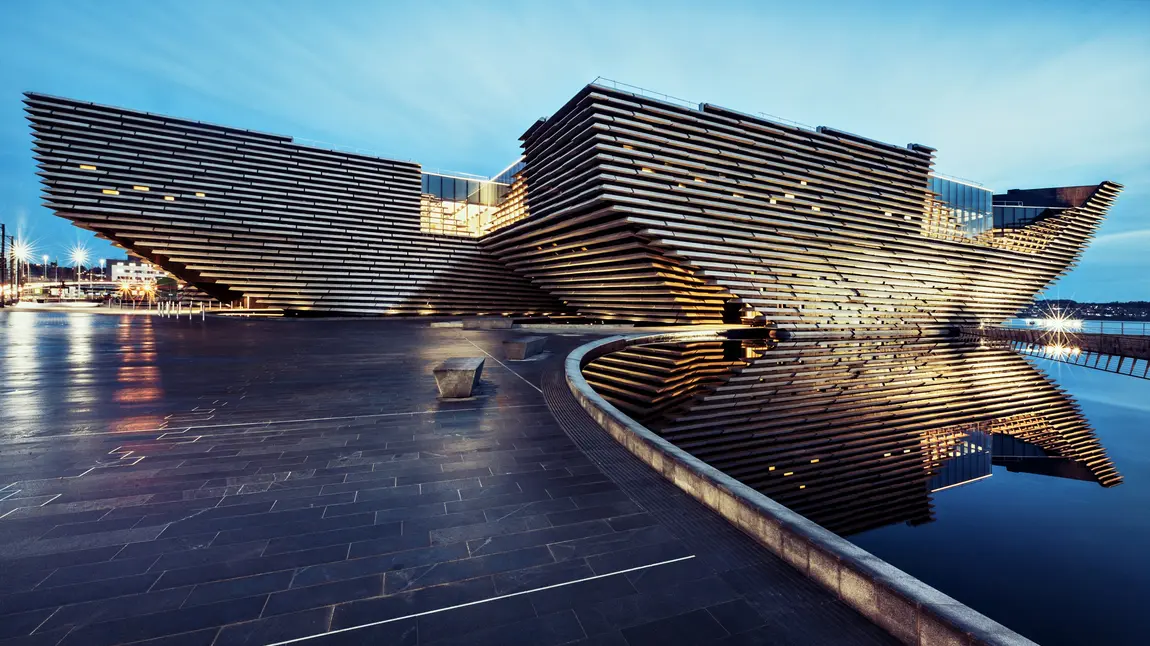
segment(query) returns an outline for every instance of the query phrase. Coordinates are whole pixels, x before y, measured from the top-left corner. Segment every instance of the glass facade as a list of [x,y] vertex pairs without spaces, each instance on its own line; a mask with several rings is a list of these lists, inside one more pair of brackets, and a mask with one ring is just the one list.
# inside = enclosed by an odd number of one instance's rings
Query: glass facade
[[453,202],[466,202],[470,204],[489,206],[497,206],[506,195],[510,187],[510,182],[505,183],[492,180],[486,180],[466,178],[443,175],[432,173],[423,173],[421,193],[443,200]]
[[1051,208],[1047,207],[1038,207],[1008,204],[995,204],[993,208],[994,227],[1003,229],[1022,228],[1043,218]]
[[420,228],[423,233],[468,237],[478,237],[525,217],[525,203],[519,208],[501,209],[511,193],[514,181],[525,165],[522,157],[493,178],[487,179],[477,176],[450,175],[432,172],[423,172],[421,180],[421,203]]
[[994,227],[993,208],[993,192],[981,186],[953,179],[932,175],[930,179],[930,190],[936,194],[942,203],[959,235],[971,237],[978,236]]

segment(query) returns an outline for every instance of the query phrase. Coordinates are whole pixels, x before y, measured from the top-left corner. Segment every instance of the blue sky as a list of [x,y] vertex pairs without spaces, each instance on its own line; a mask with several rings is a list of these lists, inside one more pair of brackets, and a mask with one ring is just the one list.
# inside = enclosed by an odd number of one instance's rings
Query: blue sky
[[244,0],[99,1],[3,0],[0,4],[0,221],[16,226],[44,253],[63,256],[67,247],[83,241],[99,255],[119,254],[41,207],[20,92],[29,90],[364,148],[437,168],[491,174],[518,156],[518,136],[539,117],[548,115],[585,84],[600,75],[697,102],[705,101],[751,112],[762,111],[813,125],[833,126],[892,143],[920,142],[938,148],[937,170],[982,182],[995,190],[1117,181],[1127,188],[1080,266],[1048,294],[1082,300],[1150,299],[1150,2],[794,2],[435,2]]

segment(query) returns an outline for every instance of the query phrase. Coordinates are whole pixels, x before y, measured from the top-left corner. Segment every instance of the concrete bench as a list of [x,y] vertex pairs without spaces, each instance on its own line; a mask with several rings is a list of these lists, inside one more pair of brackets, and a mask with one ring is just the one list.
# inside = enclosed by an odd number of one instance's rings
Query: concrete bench
[[503,344],[507,359],[512,360],[524,360],[541,352],[546,341],[546,337],[542,336],[528,336],[504,341]]
[[479,382],[484,362],[484,357],[449,358],[434,368],[434,374],[441,398],[463,398],[470,397],[474,388]]
[[464,329],[512,329],[513,319],[506,317],[479,317],[477,318],[467,318],[462,320]]

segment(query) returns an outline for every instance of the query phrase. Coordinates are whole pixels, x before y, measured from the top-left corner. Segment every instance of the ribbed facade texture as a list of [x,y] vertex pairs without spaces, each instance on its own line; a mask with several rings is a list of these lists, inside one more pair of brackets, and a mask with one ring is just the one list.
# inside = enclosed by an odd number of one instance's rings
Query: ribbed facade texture
[[739,341],[704,341],[637,346],[601,357],[584,367],[584,375],[595,390],[629,415],[693,455],[833,531],[847,535],[898,522],[922,523],[933,519],[930,492],[990,475],[992,462],[1014,470],[1093,481],[1109,488],[1123,480],[1075,402],[1025,359],[1008,349],[961,341],[943,342],[907,338],[879,340],[795,340],[755,348]]
[[598,318],[668,323],[722,323],[725,302],[733,301],[790,330],[825,333],[874,330],[923,332],[1008,318],[1074,264],[1120,187],[1111,183],[1074,190],[1075,199],[1046,210],[1029,225],[986,229],[978,233],[931,190],[932,149],[918,145],[892,146],[828,128],[806,129],[706,104],[692,108],[592,84],[550,118],[527,131],[523,138],[530,217],[483,239],[484,247],[580,312]]
[[480,249],[476,239],[421,231],[421,167],[417,164],[305,146],[284,137],[29,93],[24,103],[35,134],[35,154],[43,180],[46,205],[62,217],[140,255],[222,301],[246,298],[253,304],[298,312],[336,312],[346,314],[454,314],[556,312],[562,305]]
[[1008,318],[1073,265],[1121,187],[1115,184],[1012,192],[991,198],[989,191],[933,177],[933,149],[915,144],[897,147],[829,128],[809,129],[708,104],[687,105],[593,84],[522,135],[524,160],[490,181],[445,178],[423,172],[420,165],[305,146],[284,137],[33,94],[26,96],[47,203],[58,215],[134,251],[221,300],[247,298],[260,305],[295,312],[386,314],[570,313],[597,320],[649,323],[719,323],[754,317],[802,335],[932,334]]

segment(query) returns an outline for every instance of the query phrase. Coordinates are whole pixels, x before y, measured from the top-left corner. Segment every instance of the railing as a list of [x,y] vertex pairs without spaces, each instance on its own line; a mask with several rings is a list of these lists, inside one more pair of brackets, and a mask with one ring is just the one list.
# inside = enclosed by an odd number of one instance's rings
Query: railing
[[[1080,328],[1076,319],[1073,329],[1065,329],[1069,333],[1123,335],[1144,336],[1150,335],[1150,322],[1128,321],[1119,321],[1099,319],[1083,319]],[[1043,319],[1037,318],[1030,318],[1026,319],[1013,319],[1000,326],[1015,329],[1048,330],[1043,325]]]
[[637,96],[655,99],[671,103],[698,111],[699,104],[688,100],[658,92],[630,84],[620,82],[600,76],[598,76],[591,82],[594,84],[608,86],[614,89]]
[[755,114],[767,120],[778,122],[797,127],[805,130],[816,131],[816,127],[800,122],[760,111]]
[[985,188],[985,185],[979,182],[972,180],[956,176],[935,172],[931,172],[930,176],[946,180],[983,188]]
[[293,137],[292,142],[309,147],[338,152],[342,152],[376,157],[396,161],[414,161],[409,159],[402,159],[387,155],[375,150],[347,145],[300,137]]

